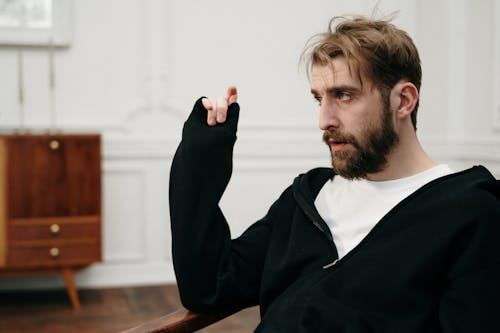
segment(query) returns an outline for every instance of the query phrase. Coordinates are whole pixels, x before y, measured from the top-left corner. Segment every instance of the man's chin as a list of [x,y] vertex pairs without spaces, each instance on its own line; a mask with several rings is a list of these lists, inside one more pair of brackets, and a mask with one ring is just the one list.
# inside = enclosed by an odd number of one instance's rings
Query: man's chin
[[363,169],[355,167],[352,162],[352,158],[340,158],[339,156],[335,156],[332,160],[332,167],[337,175],[350,180],[366,178],[367,174]]
[[338,175],[342,176],[343,178],[350,179],[356,178],[352,176],[352,173],[349,168],[346,161],[344,160],[335,159],[333,160],[332,161],[332,165],[334,172]]

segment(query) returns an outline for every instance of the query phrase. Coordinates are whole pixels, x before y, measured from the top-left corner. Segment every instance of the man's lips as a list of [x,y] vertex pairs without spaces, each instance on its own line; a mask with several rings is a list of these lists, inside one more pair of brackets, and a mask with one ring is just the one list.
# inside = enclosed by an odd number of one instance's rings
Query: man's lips
[[344,147],[348,144],[346,143],[334,143],[330,144],[331,148],[334,152],[337,152],[343,149],[344,149]]
[[349,144],[349,142],[343,141],[337,141],[333,139],[331,139],[327,141],[332,150],[335,152],[339,151],[345,148],[345,146]]
[[350,135],[337,132],[333,132],[325,131],[323,134],[323,140],[330,148],[332,152],[338,152],[346,149],[348,145],[352,145],[355,149],[357,146],[356,141],[354,137]]

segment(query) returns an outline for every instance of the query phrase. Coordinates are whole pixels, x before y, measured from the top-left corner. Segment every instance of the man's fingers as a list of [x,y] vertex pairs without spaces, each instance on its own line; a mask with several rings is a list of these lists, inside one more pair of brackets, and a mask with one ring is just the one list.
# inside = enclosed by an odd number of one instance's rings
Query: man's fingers
[[222,123],[226,121],[228,108],[228,104],[225,98],[221,97],[218,97],[216,101],[217,102],[216,113],[216,119],[218,123]]
[[226,98],[227,104],[230,105],[233,103],[237,102],[237,89],[235,86],[231,86],[227,88]]
[[202,101],[202,103],[205,109],[208,110],[212,110],[212,105],[208,98],[203,98]]
[[221,97],[215,98],[211,97],[202,99],[202,103],[204,107],[207,111],[207,124],[212,127],[218,123],[224,123],[227,118],[228,107],[233,103],[237,102],[237,88],[234,86],[230,86],[227,90],[226,97]]
[[217,124],[217,107],[218,109],[217,103],[217,99],[213,98],[208,98],[206,103],[202,101],[202,102],[204,106],[207,110],[207,123],[209,126],[213,126]]

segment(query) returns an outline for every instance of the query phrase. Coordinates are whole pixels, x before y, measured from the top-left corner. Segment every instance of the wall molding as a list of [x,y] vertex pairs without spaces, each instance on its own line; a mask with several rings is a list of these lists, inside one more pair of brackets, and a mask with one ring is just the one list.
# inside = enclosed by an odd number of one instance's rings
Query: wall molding
[[102,264],[96,264],[82,271],[76,275],[76,282],[79,287],[89,288],[98,286],[102,287],[133,286],[153,285],[157,284],[176,283],[175,275],[173,265],[169,260],[165,262],[154,262],[122,264],[118,265]]
[[[172,284],[176,281],[172,263],[170,262],[148,262],[146,263],[133,263],[116,265],[108,263],[95,264],[75,273],[75,282],[78,288],[95,288],[137,286],[167,284]],[[0,285],[0,290],[28,290],[57,289],[64,288],[64,283],[62,277],[56,274],[52,275],[28,276],[2,278],[2,282]]]
[[[109,163],[104,163],[103,170],[103,237],[103,261],[107,264],[140,262],[147,259],[146,250],[147,239],[143,227],[137,224],[146,220],[145,203],[146,182],[147,176],[145,167],[136,165],[118,164],[109,165]],[[125,177],[135,182],[136,188],[128,188],[127,200],[126,207],[139,216],[134,219],[131,216],[129,220],[121,218],[122,205],[114,205],[105,200],[112,195],[126,195],[123,193],[113,193],[124,188],[105,188],[111,177]],[[134,238],[135,243],[131,243],[124,239],[123,241],[127,243],[127,252],[123,252],[123,245],[113,249],[113,243],[107,245],[105,241],[110,239],[116,235],[126,235],[130,230],[132,226],[136,232],[131,234]],[[134,225],[130,225],[124,231],[123,226],[128,224],[133,223]]]
[[457,160],[474,161],[474,160],[483,161],[500,162],[500,142],[496,139],[488,139],[472,139],[471,140],[459,139],[444,140],[436,139],[426,140],[422,142],[430,153],[439,156]]
[[[275,126],[261,129],[257,127],[240,127],[234,153],[236,159],[243,161],[252,160],[268,160],[272,161],[281,160],[294,160],[299,159],[310,160],[323,159],[328,155],[326,147],[322,144],[320,132],[316,130],[312,131],[302,126],[297,125],[289,128]],[[180,139],[180,132],[179,138],[169,137],[137,137],[109,138],[104,141],[103,156],[105,160],[138,159],[172,159]],[[435,137],[422,140],[423,145],[430,154],[448,158],[464,160],[473,160],[500,161],[500,142],[494,138],[485,138],[465,139],[461,138],[449,139]]]

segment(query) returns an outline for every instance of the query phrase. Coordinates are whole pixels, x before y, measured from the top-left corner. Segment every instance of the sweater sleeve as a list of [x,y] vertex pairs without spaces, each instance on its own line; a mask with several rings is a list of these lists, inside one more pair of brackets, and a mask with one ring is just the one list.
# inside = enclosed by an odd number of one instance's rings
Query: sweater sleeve
[[226,122],[212,127],[206,124],[206,111],[199,99],[196,103],[192,112],[184,125],[182,139],[174,157],[171,169],[169,194],[172,236],[173,261],[181,299],[184,306],[193,311],[208,312],[247,307],[257,304],[260,286],[260,277],[270,232],[270,219],[272,209],[263,219],[255,223],[237,239],[232,241],[228,225],[219,207],[219,202],[230,179],[232,170],[233,147],[236,140],[236,132],[239,113],[239,105],[235,103],[230,105]]

